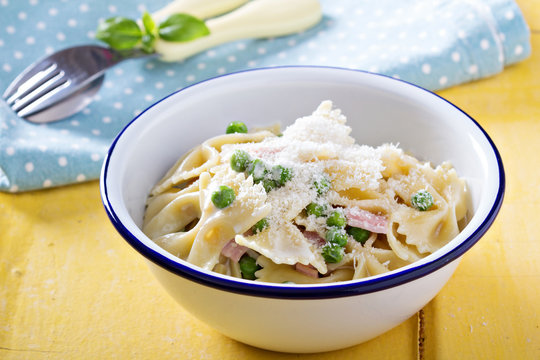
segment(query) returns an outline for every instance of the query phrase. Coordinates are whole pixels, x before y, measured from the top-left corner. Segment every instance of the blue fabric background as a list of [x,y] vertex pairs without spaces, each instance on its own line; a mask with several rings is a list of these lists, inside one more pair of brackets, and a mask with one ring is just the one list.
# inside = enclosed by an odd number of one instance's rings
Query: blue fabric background
[[[529,31],[518,6],[511,0],[441,0],[437,1],[415,0],[321,0],[324,16],[317,26],[300,34],[265,40],[244,40],[220,46],[178,63],[165,63],[155,59],[129,60],[108,71],[105,82],[95,101],[80,113],[61,121],[44,125],[36,125],[19,118],[0,99],[0,190],[14,192],[63,185],[97,178],[106,152],[115,135],[137,114],[156,101],[177,89],[219,75],[245,69],[282,65],[326,65],[360,69],[396,77],[432,90],[436,90],[496,74],[508,65],[522,60],[530,54]],[[165,5],[167,0],[155,0],[145,4],[135,0],[0,0],[0,89],[1,93],[18,73],[35,60],[65,47],[96,42],[93,38],[99,19],[117,15],[138,18],[144,9],[152,12]]]

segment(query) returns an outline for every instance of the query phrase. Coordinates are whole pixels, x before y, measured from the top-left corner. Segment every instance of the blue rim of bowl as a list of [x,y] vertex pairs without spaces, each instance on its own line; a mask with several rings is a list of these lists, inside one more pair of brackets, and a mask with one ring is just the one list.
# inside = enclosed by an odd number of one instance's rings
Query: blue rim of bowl
[[[148,107],[125,126],[112,142],[103,164],[100,180],[100,188],[103,205],[110,220],[121,236],[136,250],[146,258],[162,268],[191,281],[220,290],[258,297],[286,299],[324,299],[353,296],[371,293],[391,288],[417,279],[427,275],[441,268],[460,257],[474,245],[487,231],[494,221],[502,205],[505,189],[505,175],[501,157],[495,145],[484,129],[472,117],[455,105],[433,92],[414,84],[382,74],[372,73],[367,71],[327,66],[297,66],[291,65],[266,68],[248,69],[214,77],[191,85],[170,94]],[[357,72],[385,78],[404,83],[424,91],[444,101],[465,115],[482,133],[490,145],[497,161],[499,172],[499,186],[496,198],[487,216],[474,232],[457,246],[440,257],[428,262],[399,271],[394,272],[371,279],[361,279],[356,282],[334,283],[312,286],[307,285],[297,286],[287,286],[269,283],[238,281],[234,278],[219,277],[172,260],[156,251],[149,248],[130,231],[120,220],[110,202],[106,184],[110,159],[117,143],[124,132],[144,113],[166,99],[193,86],[220,78],[248,72],[269,71],[288,68],[324,69],[331,70]]]

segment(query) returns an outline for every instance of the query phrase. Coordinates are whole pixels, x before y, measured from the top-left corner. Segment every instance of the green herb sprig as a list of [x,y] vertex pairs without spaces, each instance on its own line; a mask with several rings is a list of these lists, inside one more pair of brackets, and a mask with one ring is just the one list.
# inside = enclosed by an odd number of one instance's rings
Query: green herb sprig
[[157,38],[171,42],[185,42],[194,40],[201,37],[209,35],[210,31],[203,21],[189,14],[180,13],[172,14],[157,25],[148,12],[144,12],[142,16],[142,28],[135,20],[119,16],[114,17],[107,19],[98,25],[96,34],[96,38],[108,44],[111,48],[121,51],[125,51],[139,48],[147,53],[151,53],[155,52],[154,44]]

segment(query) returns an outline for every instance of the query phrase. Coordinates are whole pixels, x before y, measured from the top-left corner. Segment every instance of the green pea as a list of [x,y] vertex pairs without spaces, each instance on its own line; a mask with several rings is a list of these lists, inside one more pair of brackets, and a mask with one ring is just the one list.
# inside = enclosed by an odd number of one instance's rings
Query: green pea
[[259,159],[256,159],[250,163],[247,168],[248,172],[248,174],[252,176],[255,183],[258,183],[262,181],[265,177],[268,172],[266,168],[266,166],[263,161]]
[[272,174],[272,178],[278,186],[283,186],[288,181],[292,178],[292,170],[289,168],[284,167],[280,165],[277,165],[272,167],[271,174]]
[[322,247],[322,255],[326,262],[329,263],[337,263],[341,261],[343,259],[344,251],[343,247],[342,247],[337,244],[329,243]]
[[346,233],[343,228],[341,228],[331,227],[327,232],[325,236],[327,241],[327,242],[336,244],[340,246],[344,246],[347,244],[348,238],[348,237]]
[[434,202],[433,196],[427,191],[425,190],[420,190],[411,197],[411,205],[416,209],[420,211],[424,211],[428,210],[433,206]]
[[237,121],[233,121],[227,126],[226,130],[226,134],[239,133],[247,133],[248,131],[247,126],[242,122]]
[[346,232],[354,238],[354,240],[362,244],[364,244],[370,236],[371,232],[367,230],[361,228],[355,227],[347,227]]
[[333,226],[341,228],[345,227],[346,223],[346,219],[342,212],[340,211],[333,211],[328,217],[326,222],[328,226]]
[[306,211],[308,215],[313,215],[317,217],[319,217],[323,216],[326,210],[326,205],[323,205],[311,202],[306,208]]
[[244,279],[252,280],[256,280],[255,272],[261,269],[261,267],[256,263],[256,259],[253,258],[248,255],[249,254],[245,254],[240,258],[239,263],[240,270]]
[[244,172],[247,168],[250,162],[250,158],[249,154],[245,151],[241,150],[236,150],[231,157],[230,164],[232,169],[237,172]]
[[269,223],[267,218],[264,218],[260,220],[252,226],[252,231],[255,235],[256,234],[263,231],[264,229],[268,227]]
[[233,189],[227,186],[220,186],[219,189],[212,194],[211,199],[213,203],[217,208],[222,209],[227,207],[227,206],[231,205],[235,198],[235,193]]
[[329,191],[330,187],[330,181],[324,176],[317,180],[315,180],[313,184],[316,190],[318,195],[323,195]]
[[278,187],[275,181],[270,179],[264,178],[262,181],[263,186],[266,192],[267,193],[274,189]]

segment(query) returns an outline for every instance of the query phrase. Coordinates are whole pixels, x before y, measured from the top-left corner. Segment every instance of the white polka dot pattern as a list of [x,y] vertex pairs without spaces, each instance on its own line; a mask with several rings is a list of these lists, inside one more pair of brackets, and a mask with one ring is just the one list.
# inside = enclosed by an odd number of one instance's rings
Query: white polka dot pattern
[[[157,100],[176,90],[211,77],[250,68],[286,65],[320,65],[346,67],[381,73],[435,90],[495,74],[508,65],[524,59],[530,54],[529,33],[521,12],[513,0],[482,0],[482,8],[468,0],[414,0],[399,2],[392,0],[321,0],[324,15],[320,24],[299,34],[267,40],[243,40],[211,49],[178,63],[164,63],[156,59],[127,61],[108,71],[104,85],[93,102],[81,112],[63,121],[37,126],[19,118],[0,100],[0,190],[16,192],[96,179],[106,152],[113,138],[131,119]],[[66,47],[94,42],[96,25],[108,17],[117,15],[138,18],[144,10],[155,11],[171,0],[157,0],[134,6],[130,0],[85,0],[77,1],[55,0],[0,0],[0,92],[28,65],[39,58]]]

